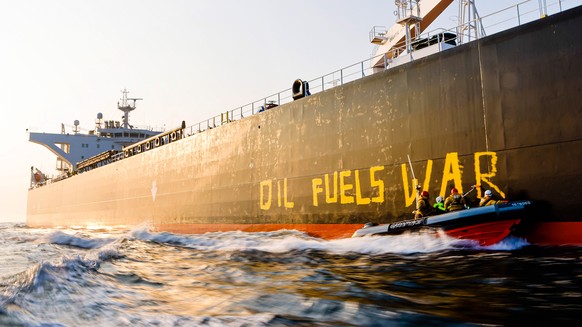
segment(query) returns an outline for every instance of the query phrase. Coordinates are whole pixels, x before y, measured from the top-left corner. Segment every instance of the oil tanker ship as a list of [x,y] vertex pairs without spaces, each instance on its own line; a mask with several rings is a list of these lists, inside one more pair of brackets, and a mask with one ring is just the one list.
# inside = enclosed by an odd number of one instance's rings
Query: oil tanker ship
[[[417,185],[432,196],[447,196],[453,188],[467,194],[467,202],[477,202],[488,189],[499,199],[531,201],[539,205],[514,233],[535,244],[582,244],[582,217],[579,212],[581,191],[582,123],[582,5],[547,16],[540,8],[542,18],[484,37],[476,13],[454,30],[423,34],[425,28],[453,1],[421,1],[396,1],[399,17],[396,25],[390,29],[374,28],[369,36],[379,52],[371,59],[355,65],[358,77],[350,80],[347,68],[333,74],[339,85],[326,90],[329,75],[309,81],[295,80],[291,89],[192,126],[177,123],[177,128],[166,131],[136,130],[128,126],[128,115],[122,124],[111,122],[105,128],[100,121],[90,135],[68,135],[70,139],[83,138],[83,142],[62,140],[62,134],[30,133],[30,140],[44,145],[58,143],[69,148],[65,151],[51,148],[67,168],[60,177],[49,179],[34,170],[28,195],[27,224],[32,227],[83,226],[134,226],[146,224],[157,230],[184,233],[239,230],[248,231],[300,230],[324,239],[349,237],[365,223],[382,224],[409,220],[416,205]],[[119,108],[127,113],[136,107],[125,93]],[[114,141],[115,135],[127,138],[122,142]],[[97,149],[96,144],[108,144]]]

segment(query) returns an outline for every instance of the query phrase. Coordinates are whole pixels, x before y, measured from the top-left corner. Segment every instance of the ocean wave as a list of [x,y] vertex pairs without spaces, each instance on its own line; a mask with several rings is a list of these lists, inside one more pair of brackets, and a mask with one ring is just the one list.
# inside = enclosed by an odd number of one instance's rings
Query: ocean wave
[[[161,313],[149,315],[139,315],[124,313],[111,314],[111,317],[102,317],[91,322],[91,326],[194,326],[217,327],[249,327],[272,326],[272,322],[278,319],[275,315],[266,313],[244,316],[210,316],[188,317],[177,315],[170,315]],[[23,326],[54,327],[68,326],[57,322],[46,322],[44,318],[34,317],[24,312],[15,312],[10,310],[6,310],[7,314],[11,317],[7,325]],[[0,318],[0,326],[5,321]]]
[[28,293],[40,294],[44,293],[46,288],[54,289],[61,287],[65,288],[73,282],[83,283],[83,274],[90,270],[97,270],[103,262],[122,257],[120,253],[119,246],[121,241],[116,242],[109,242],[99,248],[80,254],[63,256],[53,261],[43,261],[35,265],[24,271],[8,277],[0,282],[0,306],[4,307],[8,303],[12,303],[21,295]]
[[282,253],[307,250],[318,250],[338,254],[350,253],[369,254],[406,254],[438,252],[448,250],[465,249],[515,250],[527,245],[525,241],[518,239],[505,242],[489,247],[481,247],[473,241],[452,238],[443,233],[406,233],[401,235],[387,236],[376,236],[330,240],[324,240],[311,237],[306,234],[296,231],[283,231],[258,233],[232,232],[209,233],[196,235],[188,235],[174,234],[165,232],[155,233],[142,228],[131,231],[130,236],[142,241],[149,241],[201,250],[214,251],[260,251],[274,253]]
[[71,235],[61,231],[57,230],[50,233],[39,239],[38,242],[42,243],[43,242],[54,244],[63,245],[67,245],[80,248],[87,249],[94,249],[99,248],[116,240],[118,238],[90,238],[78,235]]
[[27,227],[26,223],[18,222],[0,222],[0,230],[9,229],[17,229],[27,228]]
[[[417,325],[434,324],[451,325],[459,322],[496,323],[511,319],[514,309],[529,310],[532,306],[547,305],[549,309],[537,313],[537,319],[547,314],[564,315],[579,311],[580,283],[578,279],[580,250],[530,247],[523,239],[511,237],[491,247],[481,247],[470,241],[464,241],[433,233],[341,239],[326,241],[292,230],[263,233],[229,232],[190,235],[152,232],[145,227],[114,235],[101,232],[63,230],[69,237],[47,229],[42,243],[28,242],[28,251],[20,244],[11,250],[30,259],[16,267],[25,267],[20,274],[0,276],[0,325],[49,326],[234,326],[389,325],[394,324]],[[481,316],[466,309],[465,305],[480,305],[466,300],[484,298],[501,308],[498,313]],[[69,247],[67,237],[77,238],[82,244],[87,239],[114,239],[95,248]],[[506,298],[508,293],[530,294],[525,303]],[[525,251],[507,252],[526,246]],[[569,305],[564,311],[555,305]]]
[[264,314],[258,314],[246,316],[212,316],[190,317],[183,317],[168,315],[157,315],[157,317],[146,318],[119,317],[115,323],[116,325],[137,326],[194,326],[217,327],[222,327],[226,326],[231,327],[269,326],[276,317],[275,315],[263,313]]
[[12,276],[3,280],[0,285],[0,307],[5,307],[9,303],[13,303],[16,296],[22,292],[29,290],[40,280],[44,279],[44,275],[43,264],[37,264],[25,271]]

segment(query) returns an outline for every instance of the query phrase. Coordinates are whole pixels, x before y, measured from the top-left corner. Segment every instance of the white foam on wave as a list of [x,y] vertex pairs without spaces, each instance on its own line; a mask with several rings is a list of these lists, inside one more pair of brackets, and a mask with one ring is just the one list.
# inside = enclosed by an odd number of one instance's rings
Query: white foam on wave
[[272,244],[266,244],[258,248],[258,250],[273,252],[286,252],[294,250],[303,250],[314,249],[338,254],[347,253],[375,254],[394,253],[405,254],[435,252],[454,248],[458,245],[463,242],[459,240],[450,238],[445,236],[437,236],[433,234],[401,234],[403,235],[385,236],[376,236],[353,238],[340,239],[327,241],[323,240],[305,240],[292,237],[283,240]]
[[44,259],[38,263],[24,271],[9,277],[2,282],[9,287],[5,287],[0,294],[0,305],[13,302],[18,295],[27,296],[22,291],[26,293],[43,294],[48,284],[51,288],[60,287],[66,287],[73,281],[78,280],[82,284],[84,272],[97,269],[104,262],[121,256],[119,248],[123,238],[117,239],[91,239],[78,236],[70,235],[60,231],[54,231],[37,240],[38,243],[46,243],[64,245],[70,245],[84,249],[82,250],[72,251],[68,254],[50,259]]
[[[274,253],[282,253],[300,250],[319,250],[337,254],[348,253],[374,254],[395,253],[403,254],[436,252],[454,249],[482,249],[475,242],[448,237],[445,233],[418,233],[389,236],[376,236],[330,240],[324,240],[312,237],[297,231],[282,231],[267,233],[226,232],[191,235],[182,235],[163,232],[159,233],[154,233],[142,228],[130,232],[131,236],[143,241],[152,241],[202,250],[217,251],[250,251],[255,250]],[[510,250],[519,246],[506,246],[492,249],[493,250]]]
[[50,233],[46,235],[38,240],[39,243],[47,243],[72,246],[85,249],[92,249],[99,248],[114,241],[114,238],[90,238],[79,235],[72,235],[59,230]]
[[307,237],[305,234],[294,231],[260,232],[254,233],[249,233],[237,231],[231,232],[218,232],[192,235],[163,232],[157,233],[151,232],[146,228],[139,228],[131,232],[130,235],[135,238],[144,241],[150,241],[193,248],[203,250],[221,250],[225,251],[248,250],[256,249],[266,243],[264,242],[272,243],[283,239],[292,235]]
[[210,316],[190,317],[161,314],[156,314],[156,317],[150,317],[146,316],[134,317],[130,314],[124,317],[118,317],[113,325],[128,326],[136,325],[145,326],[197,326],[220,327],[234,327],[267,326],[275,317],[275,315],[267,313],[259,313],[254,315],[242,316]]
[[500,242],[492,245],[491,246],[481,247],[481,249],[489,250],[502,251],[508,251],[517,250],[530,245],[525,239],[513,236],[509,236],[504,239]]

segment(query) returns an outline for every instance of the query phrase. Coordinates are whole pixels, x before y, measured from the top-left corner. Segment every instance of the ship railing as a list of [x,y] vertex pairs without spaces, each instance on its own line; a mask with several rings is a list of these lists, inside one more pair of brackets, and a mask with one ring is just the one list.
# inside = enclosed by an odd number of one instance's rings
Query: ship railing
[[[78,173],[82,173],[125,158],[148,151],[155,148],[177,141],[185,137],[185,122],[182,122],[182,126],[156,135],[128,146],[124,147],[122,151],[111,150],[103,152],[94,156],[81,161],[76,164],[76,170]],[[68,176],[64,176],[65,179]]]
[[32,190],[32,189],[46,186],[68,178],[74,175],[75,174],[70,172],[66,172],[60,174],[56,176],[49,177],[47,176],[44,180],[43,182],[36,183],[31,183],[31,185],[28,190]]
[[121,153],[117,154],[115,158],[116,161],[119,160],[121,155],[125,158],[148,151],[155,148],[177,141],[185,137],[185,122],[183,121],[181,126],[162,133],[156,135],[146,139],[124,147]]
[[65,179],[72,175],[65,173],[57,176],[48,180],[46,184],[51,184]]
[[[577,0],[558,0],[547,4],[545,0],[527,0],[450,29],[438,29],[422,34],[417,38],[429,40],[437,36],[438,51],[444,51],[442,44],[450,41],[444,37],[446,33],[456,34],[458,45],[474,41],[486,35],[481,32],[471,35],[471,27],[477,31],[486,31],[489,35],[545,17],[551,14],[561,12],[579,5],[575,4]],[[168,143],[212,129],[223,125],[293,101],[292,87],[236,108],[227,111],[193,125],[186,127],[184,121],[181,127],[173,129],[127,147],[123,151],[113,154],[104,160],[108,162],[118,161],[128,157]],[[390,52],[378,55],[345,67],[317,78],[306,81],[309,85],[309,90],[311,94],[325,91],[393,67],[397,65],[394,59],[399,57],[408,52],[407,46],[403,43],[395,46]],[[71,174],[64,174],[48,180],[46,184],[58,181],[74,175],[76,171]],[[380,66],[373,67],[372,63],[383,62]],[[89,168],[100,165],[94,162]],[[442,41],[439,35],[443,36]]]
[[108,150],[77,163],[77,170],[80,172],[84,172],[101,166],[111,162],[111,158],[119,151],[113,150]]
[[[456,34],[457,38],[457,45],[474,41],[484,36],[484,30],[489,35],[548,16],[576,6],[576,0],[558,0],[548,4],[545,0],[539,1],[527,0],[479,18],[449,29],[437,29],[419,36],[428,39],[449,33]],[[387,69],[391,69],[398,64],[394,59],[408,52],[405,43],[395,46],[390,52],[372,57],[311,80],[307,80],[310,93],[313,94],[331,89]],[[218,115],[189,126],[186,129],[187,137],[246,117],[260,113],[271,107],[282,105],[293,101],[292,87],[233,109],[224,112]],[[442,45],[448,40],[444,39],[438,42],[438,51],[447,50]],[[372,62],[383,62],[380,66],[373,67]],[[567,8],[566,4],[573,4]],[[470,34],[476,30],[475,34]]]
[[553,1],[549,3],[544,0],[532,1],[534,0],[527,0],[489,14],[485,16],[481,17],[482,23],[487,28],[490,35],[510,28],[515,26],[519,26],[548,16],[552,14],[561,12],[579,5],[580,3],[576,4],[577,0],[563,0]]
[[[187,137],[208,130],[257,114],[270,109],[293,101],[292,88],[287,89],[233,109],[227,111],[193,125],[188,126],[186,130]],[[312,94],[327,90],[359,79],[374,73],[369,64],[370,58],[359,62],[314,79],[307,81],[309,85],[309,89]]]
[[[104,120],[99,123],[100,128],[99,129],[99,130],[110,129],[124,129],[124,126],[122,121],[107,120]],[[160,132],[164,131],[164,127],[159,127],[148,125],[130,125],[132,130],[143,130],[155,132]]]

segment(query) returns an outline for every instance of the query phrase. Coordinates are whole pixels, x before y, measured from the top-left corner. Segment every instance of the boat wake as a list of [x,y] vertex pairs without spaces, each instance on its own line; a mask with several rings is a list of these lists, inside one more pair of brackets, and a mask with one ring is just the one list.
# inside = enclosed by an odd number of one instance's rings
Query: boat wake
[[302,232],[285,230],[273,232],[254,233],[236,232],[221,232],[196,235],[181,235],[163,232],[155,233],[145,229],[137,229],[130,232],[131,236],[142,241],[149,241],[207,251],[260,251],[272,253],[283,253],[295,251],[315,250],[338,254],[356,253],[361,254],[407,254],[439,252],[449,250],[484,250],[509,251],[519,249],[530,244],[524,240],[510,237],[495,245],[484,247],[471,240],[461,240],[449,237],[444,233],[408,233],[391,236],[376,236],[330,240],[325,240],[311,237]]

